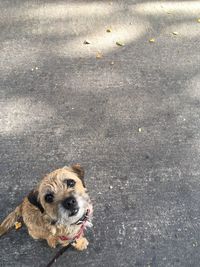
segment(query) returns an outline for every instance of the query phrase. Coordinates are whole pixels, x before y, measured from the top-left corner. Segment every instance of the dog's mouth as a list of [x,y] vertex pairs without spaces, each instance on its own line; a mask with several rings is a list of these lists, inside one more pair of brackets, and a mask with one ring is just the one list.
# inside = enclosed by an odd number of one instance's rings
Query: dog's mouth
[[72,225],[70,224],[75,224],[80,221],[82,221],[83,217],[85,218],[87,211],[87,209],[85,209],[82,207],[78,207],[72,210],[64,210],[61,206],[59,210],[59,214],[60,216],[58,218],[57,223],[62,224],[67,224]]
[[82,223],[87,220],[88,220],[88,216],[90,215],[90,209],[86,209],[88,210],[82,215],[84,216],[82,216],[74,223],[73,222],[73,226],[75,224],[78,225]]
[[78,211],[79,213],[79,208],[76,208],[72,210],[69,212],[69,217],[71,217],[77,215]]

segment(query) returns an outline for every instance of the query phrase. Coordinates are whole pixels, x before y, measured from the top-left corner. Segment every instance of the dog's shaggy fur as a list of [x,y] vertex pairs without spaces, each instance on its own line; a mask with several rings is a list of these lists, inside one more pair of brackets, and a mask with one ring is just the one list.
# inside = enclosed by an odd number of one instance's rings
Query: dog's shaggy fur
[[84,172],[82,167],[78,164],[71,166],[56,170],[44,177],[39,184],[28,196],[24,198],[23,202],[4,220],[0,226],[0,236],[4,234],[12,227],[18,219],[22,218],[28,229],[29,235],[36,239],[46,239],[50,247],[54,247],[58,244],[65,246],[74,241],[73,243],[74,247],[80,250],[86,249],[88,244],[87,239],[83,237],[84,228],[91,225],[91,218],[93,210],[91,202],[86,190],[84,180]]

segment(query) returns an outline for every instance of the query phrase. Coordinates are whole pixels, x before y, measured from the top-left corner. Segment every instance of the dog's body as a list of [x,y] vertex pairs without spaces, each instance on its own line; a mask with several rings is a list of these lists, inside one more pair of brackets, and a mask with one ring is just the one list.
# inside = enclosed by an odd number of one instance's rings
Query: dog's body
[[91,202],[86,190],[83,178],[84,178],[84,171],[78,164],[70,167],[66,167],[56,170],[43,178],[36,189],[32,191],[14,211],[8,215],[8,217],[4,220],[0,226],[0,236],[4,234],[12,227],[18,219],[22,218],[28,229],[29,234],[35,239],[46,239],[50,247],[54,247],[58,244],[65,246],[72,242],[75,248],[82,250],[87,248],[88,242],[86,238],[84,238],[84,230],[87,226],[91,226],[91,219],[93,210]]

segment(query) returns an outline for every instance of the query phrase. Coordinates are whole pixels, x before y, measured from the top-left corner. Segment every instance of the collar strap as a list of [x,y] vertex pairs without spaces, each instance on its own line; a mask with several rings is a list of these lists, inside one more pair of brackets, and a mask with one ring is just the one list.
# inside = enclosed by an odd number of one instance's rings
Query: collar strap
[[44,213],[44,209],[41,204],[39,200],[38,199],[38,191],[32,190],[27,197],[29,202],[40,210],[41,213]]
[[81,227],[76,235],[73,237],[72,238],[67,236],[58,236],[61,241],[71,241],[72,242],[78,239],[82,236],[83,232],[84,232],[85,226],[86,225],[82,224]]

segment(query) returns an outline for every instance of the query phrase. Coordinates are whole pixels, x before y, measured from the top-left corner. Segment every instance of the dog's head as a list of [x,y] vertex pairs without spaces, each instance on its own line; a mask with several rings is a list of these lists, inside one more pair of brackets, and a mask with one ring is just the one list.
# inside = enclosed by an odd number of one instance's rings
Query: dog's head
[[40,183],[37,190],[35,192],[37,195],[37,200],[40,206],[42,207],[38,207],[41,209],[54,221],[59,224],[68,225],[75,223],[84,216],[87,212],[92,210],[92,205],[85,186],[84,179],[84,171],[82,167],[78,164],[69,167],[65,167],[61,169],[58,169],[45,176]]

